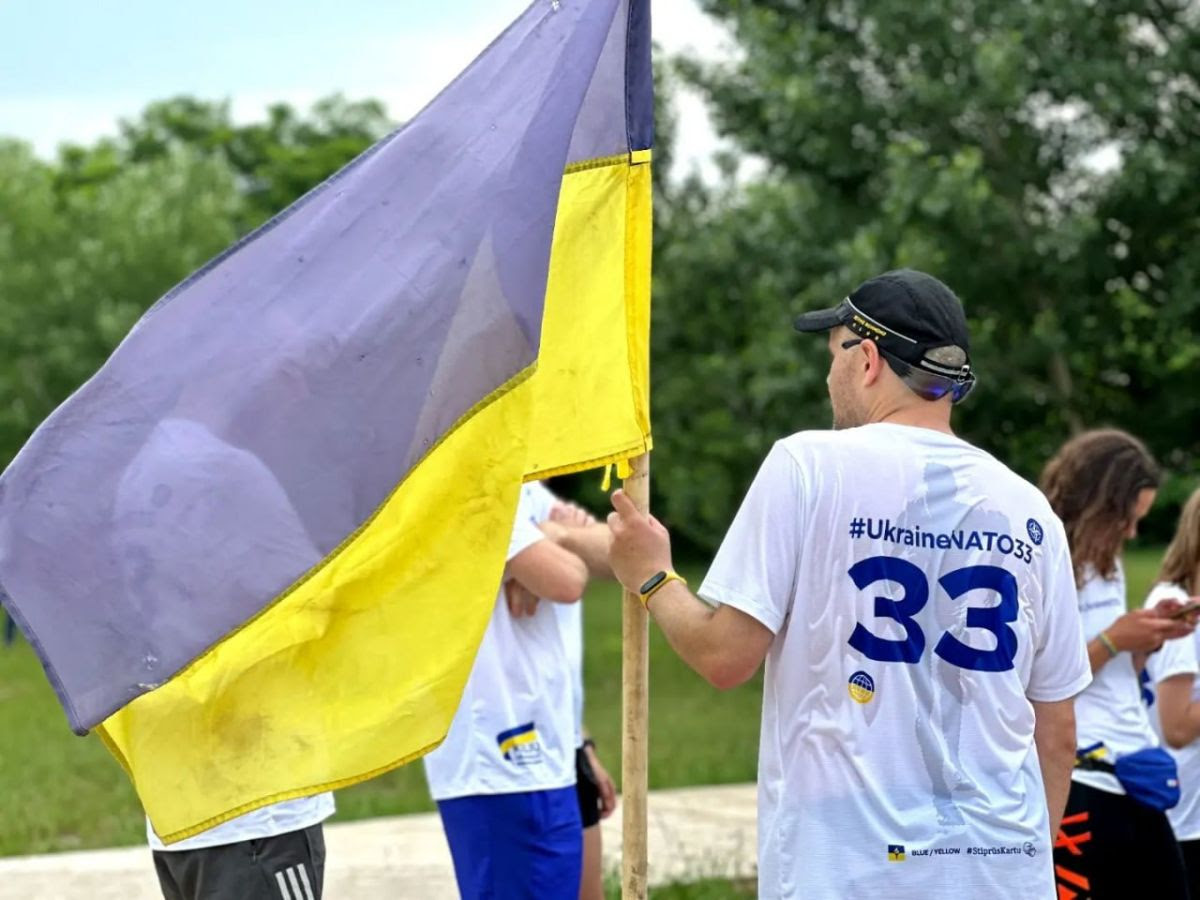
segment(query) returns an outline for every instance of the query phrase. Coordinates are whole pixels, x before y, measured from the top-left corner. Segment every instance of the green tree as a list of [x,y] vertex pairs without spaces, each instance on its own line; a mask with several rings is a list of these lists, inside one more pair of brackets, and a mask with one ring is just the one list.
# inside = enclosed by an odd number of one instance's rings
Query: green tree
[[934,272],[960,292],[972,321],[981,386],[962,410],[960,426],[966,435],[1031,477],[1070,431],[1104,422],[1128,427],[1178,470],[1194,468],[1200,444],[1194,429],[1200,398],[1184,386],[1195,379],[1200,323],[1200,196],[1186,184],[1200,160],[1200,30],[1197,4],[1175,0],[1048,0],[995,3],[978,0],[935,0],[914,6],[897,0],[703,0],[702,5],[731,27],[741,52],[720,66],[684,59],[683,75],[706,94],[720,131],[765,168],[751,183],[668,194],[657,268],[655,412],[660,461],[655,474],[666,516],[693,539],[709,545],[724,531],[739,496],[772,439],[800,428],[826,426],[824,346],[789,334],[789,318],[800,309],[833,304],[865,277],[902,264]]
[[119,136],[99,142],[94,148],[68,147],[62,151],[60,183],[72,190],[107,179],[129,165],[152,161],[184,146],[197,155],[223,160],[238,176],[238,187],[245,200],[238,230],[247,231],[286,207],[365,150],[393,128],[382,103],[375,100],[349,101],[337,94],[317,101],[306,116],[287,104],[271,104],[262,121],[234,124],[229,101],[209,101],[180,96],[150,104],[137,118],[120,123]]
[[146,308],[168,288],[237,238],[234,222],[243,208],[233,174],[221,161],[176,149],[150,162],[127,166],[98,182],[64,195],[56,185],[56,167],[35,158],[25,144],[0,140],[0,287],[0,398],[0,458],[9,459],[33,430],[66,396],[94,372]]
[[121,124],[118,135],[89,147],[65,146],[54,163],[37,159],[25,144],[0,140],[0,397],[0,458],[6,461],[18,450],[34,427],[101,365],[145,309],[193,270],[345,165],[390,129],[382,104],[375,101],[350,102],[336,96],[317,102],[306,116],[281,103],[269,108],[263,121],[234,124],[228,102],[211,102],[182,97],[151,104],[138,118]]

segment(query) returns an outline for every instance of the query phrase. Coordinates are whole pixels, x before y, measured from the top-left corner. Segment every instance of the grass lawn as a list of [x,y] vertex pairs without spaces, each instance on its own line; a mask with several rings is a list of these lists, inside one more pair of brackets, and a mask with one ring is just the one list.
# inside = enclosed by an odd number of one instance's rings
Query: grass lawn
[[[672,884],[659,887],[652,887],[649,891],[650,900],[740,900],[756,897],[756,882],[751,879],[732,881],[721,879],[703,879],[699,881],[682,884]],[[619,879],[613,876],[605,882],[605,900],[619,900],[621,895]]]
[[1124,559],[1127,587],[1127,603],[1130,609],[1141,608],[1149,592],[1155,581],[1165,548],[1144,548],[1138,547],[1126,552]]

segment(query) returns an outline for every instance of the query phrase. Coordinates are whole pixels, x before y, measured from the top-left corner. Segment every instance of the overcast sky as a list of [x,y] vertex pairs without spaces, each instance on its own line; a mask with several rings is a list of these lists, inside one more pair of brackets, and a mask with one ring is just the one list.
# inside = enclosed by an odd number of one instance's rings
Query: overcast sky
[[[41,155],[51,155],[60,141],[88,142],[115,131],[117,119],[134,115],[150,101],[184,93],[207,99],[230,98],[238,120],[255,118],[269,103],[283,101],[304,108],[320,97],[339,91],[351,98],[375,97],[384,100],[393,119],[406,119],[423,106],[529,4],[527,0],[210,0],[201,3],[176,3],[165,0],[0,0],[0,134],[29,140]],[[705,55],[719,54],[729,43],[722,29],[696,7],[695,0],[653,0],[654,38],[670,53],[689,47]],[[699,162],[714,150],[714,139],[698,98],[684,97],[681,103],[681,157]]]

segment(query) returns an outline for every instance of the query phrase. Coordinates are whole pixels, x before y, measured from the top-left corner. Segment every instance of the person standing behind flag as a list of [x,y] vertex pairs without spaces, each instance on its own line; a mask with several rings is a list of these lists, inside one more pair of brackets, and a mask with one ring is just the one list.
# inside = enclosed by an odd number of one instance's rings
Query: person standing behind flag
[[[578,602],[588,580],[587,562],[548,537],[547,531],[563,530],[552,525],[542,530],[555,498],[539,485],[524,485],[510,542],[504,579],[514,581],[523,591],[500,591],[457,712],[444,742],[424,758],[427,781],[439,810],[452,855],[459,891],[463,899],[525,897],[576,900],[580,889],[582,860],[582,826],[575,784],[575,726],[571,670],[553,604]],[[510,605],[526,594],[554,602],[533,605],[532,614],[513,614]]]
[[[603,845],[599,823],[615,811],[617,803],[614,782],[598,757],[595,744],[584,728],[583,645],[583,603],[552,605],[558,621],[572,676],[576,748],[576,788],[583,828],[583,861],[580,900],[603,900]],[[539,484],[544,510],[549,506],[549,521],[542,521],[542,527],[554,538],[585,560],[592,578],[613,579],[608,560],[609,531],[591,513],[574,503],[560,501],[545,487]]]
[[1067,532],[1093,681],[1075,700],[1078,762],[1072,777],[1063,830],[1053,853],[1062,888],[1073,891],[1086,886],[1095,900],[1151,896],[1165,900],[1188,897],[1182,859],[1164,809],[1178,800],[1178,781],[1171,760],[1158,744],[1143,698],[1139,676],[1147,654],[1157,651],[1165,641],[1192,633],[1191,624],[1170,618],[1180,605],[1171,599],[1152,609],[1128,611],[1121,552],[1125,541],[1137,535],[1137,525],[1153,504],[1162,473],[1143,443],[1125,432],[1108,429],[1085,432],[1066,442],[1046,465],[1039,483]]
[[321,900],[324,880],[325,848],[322,823],[336,811],[332,793],[325,792],[314,796],[280,802],[251,812],[175,844],[164,845],[147,822],[147,835],[164,900],[207,900],[227,897],[242,900]]
[[951,408],[973,385],[965,314],[954,292],[930,275],[904,269],[870,279],[834,308],[799,316],[797,330],[828,333],[830,395],[835,431],[803,431],[778,441],[764,461],[709,570],[698,599],[672,569],[669,533],[619,491],[613,495],[611,564],[621,583],[640,596],[676,653],[718,689],[746,682],[766,659],[759,759],[759,889],[761,897],[830,900],[879,896],[917,900],[1049,900],[1056,895],[1049,851],[1066,796],[1074,750],[1073,698],[1090,680],[1066,541],[1061,524],[1037,489],[951,431]]
[[[121,529],[121,565],[126,593],[140,604],[147,627],[161,631],[177,625],[160,611],[159,597],[182,588],[181,568],[186,562],[154,554],[155,539],[169,533],[192,552],[187,564],[208,565],[217,546],[236,543],[245,558],[257,564],[246,568],[264,577],[285,561],[316,552],[296,509],[272,472],[256,454],[220,438],[211,424],[179,414],[156,425],[118,483],[114,506],[115,524]],[[203,900],[224,896],[251,900],[321,900],[325,860],[323,822],[335,812],[333,793],[326,792],[284,801],[251,811],[187,839],[164,845],[147,818],[147,837],[164,900]],[[242,527],[270,509],[274,540],[265,545]],[[262,584],[246,584],[249,589],[267,590]],[[176,490],[164,489],[169,481]]]

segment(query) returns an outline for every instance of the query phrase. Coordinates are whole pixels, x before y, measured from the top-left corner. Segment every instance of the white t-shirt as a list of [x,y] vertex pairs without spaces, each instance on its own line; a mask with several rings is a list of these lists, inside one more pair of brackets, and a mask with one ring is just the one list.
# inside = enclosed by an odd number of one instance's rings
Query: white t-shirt
[[551,604],[556,616],[565,653],[571,676],[572,703],[574,719],[574,747],[581,747],[583,740],[583,719],[584,693],[582,671],[583,649],[583,640],[582,601],[569,604],[555,603]]
[[1055,898],[1048,817],[1034,739],[1033,701],[1070,699],[1090,681],[1065,534],[1042,494],[991,456],[952,436],[930,430],[880,423],[847,430],[802,432],[777,442],[762,465],[699,592],[705,599],[737,608],[761,622],[776,635],[767,656],[759,760],[759,896],[824,900],[878,896],[893,898]]
[[[533,616],[516,620],[509,614],[502,587],[497,599],[457,712],[444,743],[423,758],[432,796],[436,801],[471,795],[511,793],[561,788],[575,784],[573,708],[570,671],[553,603],[540,602]],[[524,485],[507,556],[509,560],[545,537],[537,526],[549,513],[538,485]]]
[[184,851],[231,844],[248,840],[272,837],[304,829],[323,821],[333,815],[335,808],[333,793],[325,792],[313,796],[280,802],[252,811],[192,837],[169,845],[163,844],[147,820],[147,839],[151,849],[159,851]]
[[[1122,652],[1104,664],[1095,675],[1093,681],[1076,700],[1076,743],[1081,752],[1085,751],[1109,760],[1160,744],[1144,700],[1140,674],[1134,671],[1131,652]],[[1090,572],[1079,590],[1079,606],[1086,640],[1091,641],[1126,612],[1126,588],[1123,568],[1119,561],[1113,576],[1109,580]],[[1109,773],[1077,769],[1071,774],[1074,781],[1114,794],[1125,794],[1124,790],[1115,776]]]
[[[1182,841],[1200,839],[1200,740],[1179,749],[1167,748],[1177,762],[1181,792],[1180,804],[1166,812],[1178,839]],[[1146,666],[1151,682],[1155,686],[1169,678],[1183,674],[1200,674],[1200,634],[1194,634],[1166,642],[1160,650],[1149,657]],[[1154,587],[1146,599],[1145,608],[1153,608],[1165,599],[1173,599],[1186,604],[1190,599],[1188,593],[1178,584],[1158,583]],[[1160,740],[1162,736],[1161,721],[1153,704],[1150,711],[1150,720]],[[1193,682],[1192,703],[1200,701],[1200,678]]]
[[[582,746],[584,693],[582,672],[583,660],[583,631],[582,602],[560,603],[544,601],[555,613],[566,658],[571,674],[571,684],[575,731],[574,747]],[[560,501],[542,482],[534,482],[527,486],[532,502],[536,508],[535,514],[539,523],[549,519],[551,510]]]

